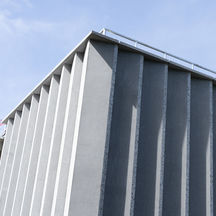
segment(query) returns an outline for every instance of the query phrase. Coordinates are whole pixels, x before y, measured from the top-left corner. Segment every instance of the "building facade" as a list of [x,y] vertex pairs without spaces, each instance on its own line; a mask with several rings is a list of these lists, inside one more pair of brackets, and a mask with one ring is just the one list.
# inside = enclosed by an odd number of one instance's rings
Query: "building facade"
[[11,215],[22,216],[37,215],[108,216],[210,216],[216,215],[215,204],[212,199],[216,196],[215,155],[216,135],[215,131],[216,115],[216,94],[215,79],[211,74],[203,73],[147,51],[93,31],[89,33],[73,51],[61,62],[52,71],[3,121],[8,125],[2,153],[0,169],[0,215],[6,216]]

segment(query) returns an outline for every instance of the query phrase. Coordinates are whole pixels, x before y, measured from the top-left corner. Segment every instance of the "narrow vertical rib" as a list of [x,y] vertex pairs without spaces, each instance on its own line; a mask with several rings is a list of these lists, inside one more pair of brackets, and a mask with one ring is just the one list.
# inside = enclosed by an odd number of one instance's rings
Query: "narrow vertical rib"
[[24,140],[25,138],[28,119],[29,116],[30,104],[24,104],[22,110],[22,114],[19,131],[18,134],[17,141],[14,154],[14,159],[12,165],[12,169],[11,174],[9,179],[8,190],[6,198],[5,207],[4,205],[3,215],[10,215],[11,213],[12,205],[15,189],[17,179],[18,175],[18,171],[19,169],[21,156],[24,144]]
[[49,152],[51,143],[53,127],[54,120],[56,109],[57,102],[57,98],[59,87],[59,76],[53,75],[51,82],[48,100],[47,106],[44,123],[44,127],[41,142],[39,153],[38,160],[34,182],[34,187],[33,187],[31,203],[30,211],[29,215],[38,215],[40,214],[41,204],[44,186],[48,160]]
[[0,188],[0,212],[3,212],[6,197],[8,189],[9,181],[10,176],[12,168],[12,164],[14,159],[15,149],[17,141],[18,134],[20,126],[21,117],[21,113],[20,111],[16,111],[14,119],[14,122],[11,137],[10,142],[9,149],[6,160],[5,167],[2,178],[2,184]]
[[45,116],[49,92],[49,88],[46,86],[42,86],[40,96],[38,111],[35,124],[35,128],[31,147],[30,154],[25,182],[24,183],[24,190],[21,205],[20,212],[17,212],[17,215],[24,216],[29,216],[29,213],[32,195],[34,179],[35,179],[36,170],[38,159],[39,151],[41,143],[42,136],[44,125]]
[[18,172],[18,177],[16,180],[16,184],[15,182],[16,188],[14,194],[12,209],[12,215],[15,215],[20,212],[21,205],[24,189],[24,185],[27,173],[27,170],[29,161],[30,153],[32,146],[33,137],[35,128],[36,120],[38,109],[39,99],[39,95],[33,95],[31,100],[31,104],[29,116],[27,125],[27,129],[25,138],[24,142],[23,151],[21,157],[20,164]]
[[216,215],[216,87],[214,84],[213,89],[213,198],[212,198],[214,202],[213,201],[213,206],[214,216]]
[[52,204],[51,215],[63,215],[67,188],[70,161],[71,159],[71,155],[73,138],[75,125],[75,120],[78,101],[78,97],[79,93],[82,70],[83,55],[80,53],[76,53],[73,60],[70,77],[69,84],[68,94],[66,108],[64,122],[64,124],[60,146],[58,165],[57,170],[55,182],[55,186],[53,194]]
[[48,162],[45,180],[41,206],[40,215],[50,215],[51,213],[52,204],[55,182],[57,169],[59,156],[60,147],[64,122],[65,112],[67,101],[68,91],[70,79],[70,74],[71,67],[68,65],[64,65],[62,69],[61,78],[59,88],[57,103],[55,117],[53,127],[52,137],[50,147],[48,158]]

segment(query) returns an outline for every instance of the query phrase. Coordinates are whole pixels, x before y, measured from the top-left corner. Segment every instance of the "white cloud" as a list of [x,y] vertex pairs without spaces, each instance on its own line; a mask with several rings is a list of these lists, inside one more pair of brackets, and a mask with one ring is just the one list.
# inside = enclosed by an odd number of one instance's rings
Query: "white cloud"
[[34,32],[45,32],[49,31],[54,28],[55,23],[49,22],[36,21],[28,20],[28,21],[20,17],[14,18],[12,18],[9,11],[0,11],[0,34],[4,34],[6,33],[12,35],[10,34],[14,34],[21,35],[26,34]]
[[23,8],[24,7],[31,7],[33,6],[30,0],[1,0],[0,3],[0,7],[7,7],[13,9],[17,9],[15,10],[19,9],[19,10]]

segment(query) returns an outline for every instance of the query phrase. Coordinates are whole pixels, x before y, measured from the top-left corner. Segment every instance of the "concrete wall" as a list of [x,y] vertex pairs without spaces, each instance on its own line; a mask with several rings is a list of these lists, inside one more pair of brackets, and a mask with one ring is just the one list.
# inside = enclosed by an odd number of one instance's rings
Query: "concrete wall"
[[17,110],[14,116],[10,117],[7,122],[7,130],[2,153],[0,169],[0,215],[6,216],[11,215],[27,216],[33,215],[116,216],[211,216],[216,215],[215,204],[212,198],[216,196],[215,163],[215,143],[216,137],[214,131],[216,123],[215,112],[216,90],[213,80],[200,78],[190,71],[183,68],[175,68],[171,65],[138,52],[133,52],[112,42],[108,43],[90,39],[86,44],[84,52],[77,52],[69,63],[63,65],[60,74],[52,74],[51,79],[32,95],[31,100],[23,104],[22,110]]

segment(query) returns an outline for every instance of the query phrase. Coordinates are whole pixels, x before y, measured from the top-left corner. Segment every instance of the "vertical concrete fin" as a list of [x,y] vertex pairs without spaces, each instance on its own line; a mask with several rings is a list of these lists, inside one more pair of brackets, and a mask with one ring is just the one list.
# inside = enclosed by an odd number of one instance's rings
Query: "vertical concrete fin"
[[214,211],[214,216],[216,213],[216,87],[214,84],[213,89],[213,195],[214,207],[213,205]]
[[160,216],[162,211],[163,174],[163,169],[165,133],[166,113],[167,91],[168,66],[165,64],[145,60],[144,66],[141,104],[140,123],[140,130],[138,144],[137,170],[136,175],[136,188],[135,192],[134,215],[139,216],[143,215],[154,216]]
[[7,123],[6,130],[6,135],[5,135],[3,147],[1,155],[0,166],[0,187],[1,187],[3,179],[3,174],[5,169],[6,161],[8,154],[10,146],[10,141],[12,133],[14,119],[12,119],[10,118]]
[[11,198],[11,201],[13,201],[11,212],[12,212],[11,215],[15,215],[20,212],[21,203],[23,195],[24,189],[24,185],[27,173],[28,161],[29,161],[30,151],[32,147],[33,136],[35,128],[36,118],[38,110],[39,99],[39,95],[33,95],[31,100],[31,104],[29,116],[26,129],[26,135],[24,141],[22,153],[21,152],[20,165],[18,171],[18,177],[16,178],[16,182],[14,183],[15,187],[15,191],[13,195],[13,198]]
[[135,200],[136,182],[137,167],[138,153],[138,148],[140,132],[141,117],[140,119],[141,112],[142,96],[143,82],[144,64],[144,56],[140,58],[140,71],[138,79],[139,79],[138,81],[137,106],[137,112],[136,131],[135,144],[134,155],[133,170],[132,189],[131,200],[131,204],[130,215],[132,216],[136,215],[134,214]]
[[163,199],[163,211],[162,215],[167,216],[187,216],[187,203],[186,203],[188,195],[187,194],[188,165],[189,143],[189,135],[190,127],[189,123],[190,113],[190,74],[182,71],[174,70],[170,69],[168,75],[168,83],[166,123],[165,155],[164,174]]
[[[68,179],[68,175],[70,167],[70,163],[72,150],[73,136],[74,134],[75,120],[77,108],[81,77],[82,73],[83,55],[82,53],[76,53],[73,60],[69,82],[69,86],[68,91],[66,107],[62,135],[60,143],[59,156],[58,160],[56,160],[57,164],[57,169],[55,182],[53,194],[52,203],[51,215],[64,215],[64,209],[67,187]],[[44,209],[42,215],[47,216],[46,212]]]
[[38,156],[41,143],[42,136],[46,111],[49,92],[49,88],[46,86],[42,86],[41,90],[39,103],[37,115],[35,124],[35,128],[31,147],[29,159],[26,174],[26,178],[24,182],[24,187],[22,200],[20,210],[21,211],[16,213],[16,214],[22,216],[28,216],[29,214],[30,207],[32,195],[34,179],[35,179],[36,169],[38,160]]
[[50,147],[48,158],[48,161],[46,174],[43,193],[41,206],[40,215],[49,215],[51,214],[52,202],[54,190],[58,161],[61,144],[62,133],[63,129],[65,113],[66,108],[68,91],[70,79],[71,66],[67,65],[64,65],[62,69],[61,78],[59,88],[57,103],[55,116],[54,120],[53,129]]
[[41,204],[44,187],[45,179],[47,168],[48,159],[50,148],[52,136],[53,126],[57,103],[60,77],[56,75],[53,75],[51,81],[50,89],[49,94],[46,112],[44,123],[44,127],[42,135],[41,143],[38,158],[38,162],[37,164],[33,190],[32,195],[30,210],[30,215],[36,215],[38,216],[40,214]]
[[133,169],[136,150],[136,131],[138,116],[138,106],[139,80],[142,76],[143,68],[143,56],[141,55],[123,51],[119,51],[117,65],[115,81],[114,94],[111,121],[111,129],[109,141],[109,147],[107,167],[103,209],[103,215],[110,215],[114,216],[123,215],[130,215],[130,211],[133,194],[133,176],[134,172]]
[[9,180],[12,169],[12,165],[14,158],[15,151],[18,135],[19,130],[20,126],[21,117],[21,113],[20,111],[16,111],[11,136],[8,153],[7,156],[5,166],[5,168],[3,172],[2,180],[2,184],[0,188],[0,212],[3,212],[4,207],[6,199],[7,192],[8,190]]
[[191,85],[191,121],[190,144],[190,171],[189,194],[189,215],[205,216],[213,216],[212,205],[212,174],[212,131],[212,121],[213,117],[212,112],[212,81],[197,79],[193,78]]
[[66,203],[64,213],[64,215],[98,215],[101,191],[101,184],[103,176],[103,168],[106,145],[107,124],[110,110],[110,90],[112,87],[113,74],[116,70],[114,62],[116,60],[117,46],[115,45],[93,41],[89,41],[87,48],[86,62],[84,61],[83,71],[81,80],[76,119],[76,123],[73,140],[73,146],[71,163],[69,177],[69,183],[66,198]]
[[20,167],[20,161],[24,143],[24,141],[26,133],[28,118],[29,116],[30,104],[24,104],[22,110],[22,115],[19,130],[16,144],[14,152],[14,159],[12,164],[10,177],[9,177],[8,181],[9,181],[8,185],[8,189],[6,197],[5,205],[4,206],[3,215],[11,215],[12,204],[15,190],[16,183],[18,175],[19,165]]

